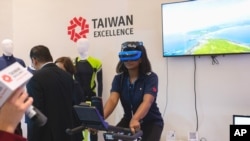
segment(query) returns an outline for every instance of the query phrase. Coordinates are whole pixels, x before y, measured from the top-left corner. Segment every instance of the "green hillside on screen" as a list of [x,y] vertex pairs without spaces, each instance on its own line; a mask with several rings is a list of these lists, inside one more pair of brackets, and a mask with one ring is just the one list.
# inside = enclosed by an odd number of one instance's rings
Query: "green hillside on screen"
[[235,53],[239,53],[250,52],[250,47],[248,47],[248,46],[235,43],[226,40],[220,39],[211,39],[204,41],[205,42],[199,44],[199,45],[192,49],[192,54],[208,54],[206,53],[215,54],[222,54]]

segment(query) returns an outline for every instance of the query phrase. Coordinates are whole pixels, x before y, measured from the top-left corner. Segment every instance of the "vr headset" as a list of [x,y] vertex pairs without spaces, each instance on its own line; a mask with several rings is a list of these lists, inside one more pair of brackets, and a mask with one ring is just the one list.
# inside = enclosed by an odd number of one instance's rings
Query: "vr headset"
[[141,50],[141,46],[143,46],[143,42],[126,42],[122,44],[121,47],[121,52],[119,52],[119,55],[120,61],[124,62],[125,61],[135,61],[141,58],[142,51]]
[[135,51],[123,51],[119,52],[119,55],[120,61],[134,61],[138,60],[141,56],[141,51],[133,50]]

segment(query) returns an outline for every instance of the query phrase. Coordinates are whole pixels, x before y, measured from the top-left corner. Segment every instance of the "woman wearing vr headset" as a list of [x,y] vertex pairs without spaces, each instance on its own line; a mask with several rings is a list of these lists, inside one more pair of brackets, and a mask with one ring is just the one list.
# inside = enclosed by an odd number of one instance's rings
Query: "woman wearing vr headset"
[[146,50],[142,42],[124,42],[121,47],[121,51],[119,54],[119,58],[120,60],[117,65],[116,70],[117,74],[114,78],[112,84],[111,93],[104,107],[104,119],[108,118],[109,116],[114,110],[120,99],[124,112],[123,117],[117,125],[121,127],[130,128],[133,134],[139,129],[143,131],[142,141],[160,141],[161,135],[163,128],[164,124],[163,119],[156,102],[157,95],[158,89],[158,76],[151,69],[151,65],[149,60],[147,56]]

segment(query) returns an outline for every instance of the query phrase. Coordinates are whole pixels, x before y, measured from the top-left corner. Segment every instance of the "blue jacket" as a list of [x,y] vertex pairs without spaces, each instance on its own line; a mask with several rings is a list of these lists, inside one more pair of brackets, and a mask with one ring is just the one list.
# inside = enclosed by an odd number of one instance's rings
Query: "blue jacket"
[[4,55],[0,57],[0,70],[1,70],[14,63],[14,62],[18,62],[19,63],[24,67],[26,67],[26,66],[23,60],[15,57],[13,55],[9,56],[7,56],[3,54]]

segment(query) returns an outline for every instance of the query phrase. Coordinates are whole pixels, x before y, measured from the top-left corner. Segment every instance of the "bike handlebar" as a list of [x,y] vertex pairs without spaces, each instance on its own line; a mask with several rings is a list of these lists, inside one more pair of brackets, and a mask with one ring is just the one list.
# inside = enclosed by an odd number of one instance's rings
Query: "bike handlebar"
[[113,134],[114,139],[120,139],[126,141],[132,141],[136,139],[137,139],[142,136],[143,132],[140,130],[135,133],[136,134],[130,135],[124,135],[116,133],[117,134]]
[[67,128],[69,129],[66,129],[66,133],[70,135],[72,135],[86,129],[84,126],[79,126],[72,129]]
[[111,133],[109,132],[104,134],[104,138],[109,139],[120,139],[126,141],[132,141],[139,138],[143,135],[143,132],[140,130],[138,130],[134,133],[136,134],[132,134],[131,130],[128,128],[126,128],[114,126],[109,125],[108,127],[108,131],[112,131]]
[[[108,132],[104,134],[104,138],[113,139],[120,139],[126,141],[132,141],[142,136],[143,134],[144,133],[140,130],[136,131],[135,134],[132,134],[130,129],[128,128],[126,128],[114,126],[109,125],[107,131]],[[80,132],[86,129],[88,129],[84,126],[78,126],[78,127],[71,129],[66,129],[66,133],[70,135],[72,135],[76,133]],[[124,134],[121,134],[122,133]]]

